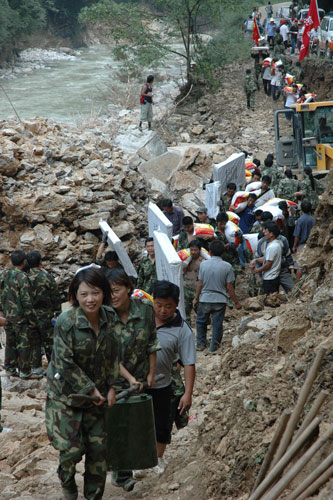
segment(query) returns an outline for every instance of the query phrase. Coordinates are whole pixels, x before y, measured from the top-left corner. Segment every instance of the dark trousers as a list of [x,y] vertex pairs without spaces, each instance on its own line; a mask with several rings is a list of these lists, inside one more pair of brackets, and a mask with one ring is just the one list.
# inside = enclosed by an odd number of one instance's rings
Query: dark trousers
[[277,278],[269,280],[263,280],[263,284],[264,292],[267,296],[268,295],[279,291],[280,279],[278,276]]
[[272,93],[272,97],[273,101],[277,101],[279,98],[281,94],[281,87],[279,86],[272,85],[271,87]]
[[269,80],[263,79],[263,85],[264,91],[267,96],[270,96],[271,94],[271,80]]
[[169,386],[162,388],[152,389],[146,390],[147,394],[151,395],[153,400],[153,407],[157,442],[160,443],[169,444],[171,441],[171,436],[172,424],[170,421],[170,409],[172,393],[171,384]]
[[206,347],[207,337],[207,327],[210,315],[212,315],[212,337],[210,346],[209,350],[212,352],[216,351],[220,344],[222,339],[223,333],[223,323],[226,307],[226,303],[207,303],[199,302],[196,325],[197,331],[197,347]]

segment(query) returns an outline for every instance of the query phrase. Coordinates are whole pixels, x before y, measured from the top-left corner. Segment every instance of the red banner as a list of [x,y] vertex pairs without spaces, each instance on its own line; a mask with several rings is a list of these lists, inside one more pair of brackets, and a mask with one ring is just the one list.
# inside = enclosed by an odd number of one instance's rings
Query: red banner
[[301,61],[308,55],[309,51],[310,38],[309,34],[312,29],[320,26],[319,12],[318,11],[317,0],[311,0],[311,1],[307,17],[304,23],[304,30],[302,39],[302,43],[299,56],[299,61]]
[[259,39],[260,37],[258,28],[255,16],[253,16],[253,30],[252,37],[254,42],[256,46],[259,46]]

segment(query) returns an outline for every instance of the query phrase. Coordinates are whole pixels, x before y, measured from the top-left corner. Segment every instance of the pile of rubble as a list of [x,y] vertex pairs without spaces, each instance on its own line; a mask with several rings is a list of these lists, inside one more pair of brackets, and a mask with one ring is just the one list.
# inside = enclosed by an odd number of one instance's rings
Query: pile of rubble
[[28,250],[35,249],[42,251],[52,265],[53,272],[61,276],[76,269],[80,265],[93,262],[99,239],[99,219],[108,220],[133,257],[137,256],[137,240],[146,235],[146,208],[149,193],[144,179],[134,166],[129,166],[127,155],[117,148],[112,146],[106,130],[87,131],[57,124],[47,120],[37,118],[31,121],[18,122],[13,120],[1,121],[0,126],[1,219],[0,266],[7,265],[10,251],[18,247]]

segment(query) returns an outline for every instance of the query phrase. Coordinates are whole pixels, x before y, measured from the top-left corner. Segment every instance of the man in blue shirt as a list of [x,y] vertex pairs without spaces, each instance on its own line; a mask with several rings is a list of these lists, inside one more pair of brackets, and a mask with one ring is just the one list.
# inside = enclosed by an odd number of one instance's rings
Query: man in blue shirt
[[301,209],[303,213],[299,219],[296,222],[294,233],[294,239],[293,252],[297,252],[295,251],[305,244],[315,223],[315,219],[310,215],[312,210],[312,206],[310,202],[304,199],[301,204]]
[[238,225],[241,230],[242,230],[243,234],[248,234],[250,231],[253,225],[256,220],[256,217],[254,211],[254,206],[257,199],[257,198],[256,194],[250,192],[247,203],[247,207],[241,212],[238,214],[240,218]]

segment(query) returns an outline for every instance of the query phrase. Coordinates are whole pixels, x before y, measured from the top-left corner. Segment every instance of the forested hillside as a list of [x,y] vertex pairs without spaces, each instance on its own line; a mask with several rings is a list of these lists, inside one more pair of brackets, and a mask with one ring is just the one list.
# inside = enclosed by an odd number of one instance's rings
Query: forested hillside
[[77,16],[82,7],[92,4],[95,0],[0,0],[0,64],[11,63],[16,54],[17,49],[24,38],[40,29],[51,28],[66,36],[71,36],[75,33],[77,25]]

